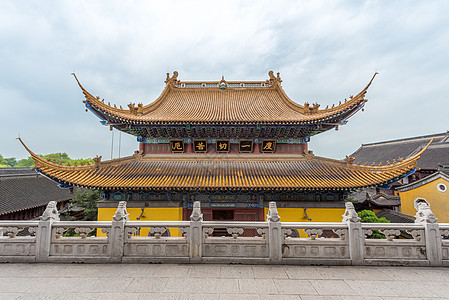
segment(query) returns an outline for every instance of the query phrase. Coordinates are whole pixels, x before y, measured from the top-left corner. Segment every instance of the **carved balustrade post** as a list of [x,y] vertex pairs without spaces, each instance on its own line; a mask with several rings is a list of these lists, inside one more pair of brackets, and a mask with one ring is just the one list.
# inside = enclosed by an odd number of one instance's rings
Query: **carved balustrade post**
[[47,206],[40,218],[36,234],[36,262],[47,262],[50,254],[52,233],[52,225],[54,221],[60,221],[59,214],[56,205],[56,201],[50,201]]
[[269,210],[267,215],[268,229],[269,257],[271,263],[280,263],[282,259],[282,247],[283,235],[281,227],[280,217],[277,210],[276,202],[269,202]]
[[118,207],[114,216],[113,217],[112,225],[110,231],[108,235],[109,243],[111,251],[111,256],[110,258],[111,262],[120,262],[123,256],[124,251],[125,235],[125,224],[129,219],[129,215],[126,209],[126,201],[119,201]]
[[189,256],[190,262],[193,262],[197,263],[201,262],[202,256],[203,231],[202,227],[203,215],[201,212],[200,202],[196,200],[193,205],[193,209],[190,218],[190,227],[188,236],[189,244]]
[[352,202],[346,202],[345,204],[346,208],[345,212],[342,216],[343,218],[342,222],[348,224],[348,242],[350,258],[353,265],[364,265],[364,248],[365,238],[363,230],[361,224],[360,220]]
[[415,199],[415,208],[417,212],[415,216],[415,223],[419,223],[424,225],[425,231],[426,255],[430,265],[433,266],[442,266],[442,239],[437,219],[433,213],[430,209],[430,205],[425,201],[420,199]]

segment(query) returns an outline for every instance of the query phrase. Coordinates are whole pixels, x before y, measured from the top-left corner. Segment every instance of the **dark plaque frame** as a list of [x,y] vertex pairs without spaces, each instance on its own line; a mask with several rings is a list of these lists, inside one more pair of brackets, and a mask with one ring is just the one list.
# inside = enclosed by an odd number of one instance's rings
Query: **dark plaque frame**
[[[216,140],[216,152],[219,153],[229,153],[230,151],[230,140]],[[219,145],[221,143],[226,143],[227,145],[227,149],[225,150],[220,150]]]
[[253,152],[254,144],[253,140],[240,140],[239,143],[239,152],[242,153],[251,153]]
[[[274,153],[276,149],[276,140],[271,140],[271,139],[269,140],[262,140],[261,148],[261,152],[266,153]],[[273,146],[273,150],[264,150],[264,146],[265,148],[268,142],[269,143],[271,142]]]
[[[207,152],[207,148],[208,144],[207,145],[207,140],[200,139],[202,140],[193,140],[193,151],[196,153],[205,153]],[[199,143],[203,143],[204,149],[205,150],[198,150],[197,147],[199,144]]]
[[[170,148],[172,153],[184,153],[185,151],[185,147],[184,140],[170,140]],[[174,148],[176,142],[177,143],[179,142],[182,149],[176,148]]]

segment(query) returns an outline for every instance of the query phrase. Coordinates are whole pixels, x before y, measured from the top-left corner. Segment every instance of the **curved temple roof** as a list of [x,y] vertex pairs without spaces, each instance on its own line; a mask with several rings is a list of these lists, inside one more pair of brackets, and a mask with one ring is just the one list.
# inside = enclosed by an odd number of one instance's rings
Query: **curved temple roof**
[[147,105],[139,104],[128,104],[129,109],[124,109],[106,104],[97,97],[92,96],[80,83],[73,73],[85,96],[86,106],[100,118],[112,124],[134,124],[143,125],[147,124],[192,123],[222,123],[278,123],[301,124],[335,123],[344,121],[362,107],[367,100],[364,98],[367,91],[377,73],[375,73],[370,82],[360,93],[335,107],[320,110],[318,104],[310,104],[299,105],[288,97],[281,86],[281,80],[278,73],[276,78],[271,70],[269,74],[270,79],[265,81],[241,82],[233,81],[228,83],[223,79],[219,82],[182,82],[177,79],[178,74],[176,70],[171,78],[167,73],[166,87],[154,102]]
[[312,154],[283,157],[272,155],[229,155],[217,157],[216,155],[176,155],[176,160],[173,156],[165,155],[159,155],[143,156],[137,153],[130,157],[102,162],[98,158],[95,165],[79,166],[62,166],[46,160],[33,153],[20,141],[35,160],[35,167],[37,171],[66,186],[77,186],[110,190],[124,189],[139,190],[164,189],[196,189],[200,188],[219,189],[241,188],[256,189],[332,190],[349,190],[369,186],[377,186],[390,183],[397,180],[407,174],[414,171],[416,162],[427,147],[412,157],[384,166],[368,166],[352,164],[353,160],[343,161],[317,157]]

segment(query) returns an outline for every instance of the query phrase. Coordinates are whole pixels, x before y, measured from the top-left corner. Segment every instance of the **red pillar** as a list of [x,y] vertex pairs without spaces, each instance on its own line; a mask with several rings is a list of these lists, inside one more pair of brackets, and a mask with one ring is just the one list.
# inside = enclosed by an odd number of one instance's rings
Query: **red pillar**
[[302,145],[302,151],[303,153],[308,151],[308,143],[304,143],[300,145]]

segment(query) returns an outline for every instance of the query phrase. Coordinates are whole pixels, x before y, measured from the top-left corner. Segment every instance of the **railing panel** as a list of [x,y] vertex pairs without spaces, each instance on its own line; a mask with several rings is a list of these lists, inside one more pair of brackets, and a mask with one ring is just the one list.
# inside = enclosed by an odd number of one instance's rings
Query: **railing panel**
[[[267,238],[268,230],[268,226],[266,222],[235,222],[213,221],[202,221],[203,231],[203,257],[254,258],[266,258],[269,256],[268,249],[268,242]],[[214,236],[214,232],[217,228],[226,232],[226,236]],[[253,237],[244,237],[245,231],[249,229],[257,235]]]
[[8,257],[36,257],[36,234],[38,225],[38,221],[0,221],[0,257],[3,257],[4,259],[8,259]]
[[283,222],[281,225],[283,236],[282,254],[283,258],[291,258],[307,260],[349,259],[349,252],[347,239],[348,227],[346,224],[338,223],[321,223],[311,222],[303,223]]
[[449,261],[449,224],[440,224],[439,229],[440,227],[440,233],[442,237],[442,257],[443,261]]
[[[449,224],[439,224],[427,205],[420,204],[416,218],[417,223],[409,224],[381,223],[361,223],[351,203],[347,203],[342,223],[290,222],[281,223],[275,203],[271,201],[266,222],[231,222],[203,221],[198,201],[196,202],[190,221],[129,221],[125,202],[120,202],[112,222],[80,221],[60,221],[55,201],[50,203],[39,221],[0,221],[0,262],[108,262],[112,263],[129,262],[252,263],[274,264],[373,265],[414,265],[449,266]],[[381,239],[372,239],[376,231],[386,237]],[[100,237],[94,235],[100,231],[106,235]],[[254,232],[253,236],[248,236],[247,232]]]
[[[386,223],[366,223],[361,226],[364,231],[365,239],[364,243],[365,247],[365,259],[395,260],[399,262],[409,260],[426,260],[425,227],[421,224],[408,224]],[[386,237],[383,239],[373,239],[367,238],[373,235],[374,229]],[[409,236],[412,238],[405,238]]]
[[[52,225],[52,234],[50,251],[49,255],[56,257],[62,256],[79,257],[87,256],[90,257],[106,257],[110,256],[110,252],[109,237],[88,236],[91,234],[95,234],[97,230],[101,230],[108,235],[111,228],[112,222],[92,221],[55,221]],[[66,235],[71,232],[74,236]]]
[[[189,255],[188,237],[190,222],[186,221],[128,221],[125,225],[125,237],[124,256],[138,258],[159,258],[182,257],[188,257]],[[142,236],[142,231],[147,232],[147,236]]]

